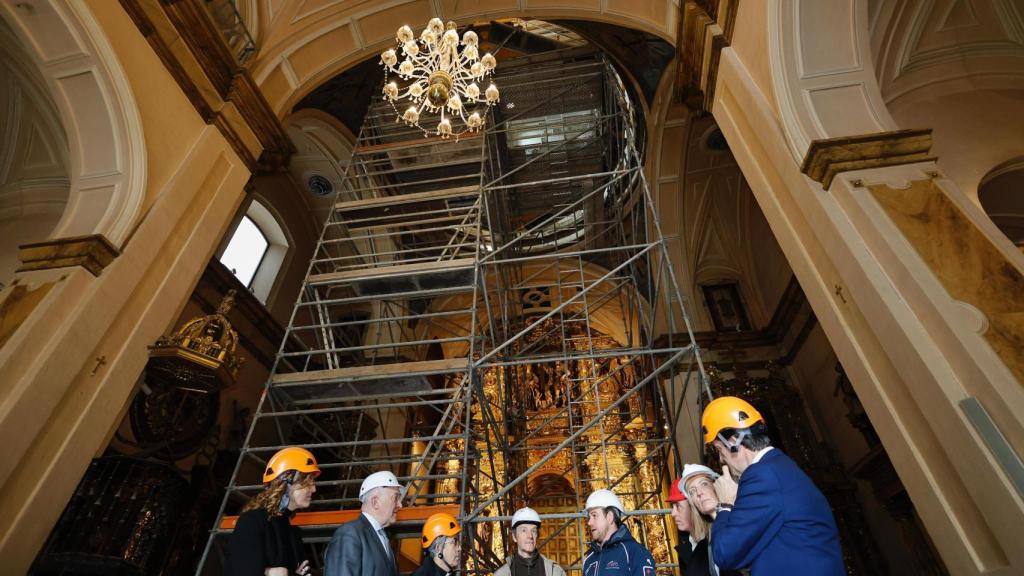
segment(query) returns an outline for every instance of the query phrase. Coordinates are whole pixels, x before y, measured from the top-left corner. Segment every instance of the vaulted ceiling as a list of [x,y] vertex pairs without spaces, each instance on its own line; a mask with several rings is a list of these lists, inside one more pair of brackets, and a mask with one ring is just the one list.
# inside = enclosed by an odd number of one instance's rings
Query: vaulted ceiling
[[1024,39],[1024,2],[1016,0],[873,0],[869,2],[872,50],[880,89],[894,119],[903,128],[933,128],[934,152],[939,158],[956,158],[955,162],[943,162],[944,170],[968,195],[976,196],[979,182],[994,167],[1020,154],[1024,141]]

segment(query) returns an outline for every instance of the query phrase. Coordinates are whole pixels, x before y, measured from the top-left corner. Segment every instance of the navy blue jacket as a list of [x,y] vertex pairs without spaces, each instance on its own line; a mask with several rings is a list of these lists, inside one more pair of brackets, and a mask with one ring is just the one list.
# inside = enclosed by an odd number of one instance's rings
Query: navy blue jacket
[[591,542],[590,549],[583,561],[583,576],[654,576],[655,568],[653,557],[649,551],[636,541],[625,526],[620,525],[616,531],[603,545],[596,542]]
[[761,460],[747,468],[740,478],[736,503],[732,511],[720,511],[712,525],[711,543],[714,563],[722,570],[751,567],[753,576],[792,574],[804,576],[846,576],[836,525],[827,501],[810,479],[790,458],[776,448],[763,455]]

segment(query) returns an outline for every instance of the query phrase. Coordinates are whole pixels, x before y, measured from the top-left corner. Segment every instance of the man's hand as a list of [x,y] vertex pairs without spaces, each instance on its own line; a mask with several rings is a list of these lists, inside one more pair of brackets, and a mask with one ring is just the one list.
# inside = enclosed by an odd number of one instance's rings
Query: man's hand
[[735,504],[736,497],[738,489],[738,485],[731,475],[730,468],[726,465],[722,469],[722,475],[714,482],[714,486],[716,494],[720,503],[731,505]]
[[303,576],[307,576],[310,572],[309,560],[305,560],[301,563],[300,563],[296,570],[296,574]]

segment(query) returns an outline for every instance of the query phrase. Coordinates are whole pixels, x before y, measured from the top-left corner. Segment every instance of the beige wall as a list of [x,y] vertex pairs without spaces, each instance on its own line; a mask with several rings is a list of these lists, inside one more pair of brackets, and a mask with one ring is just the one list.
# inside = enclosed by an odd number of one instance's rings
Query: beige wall
[[[895,127],[878,92],[868,51],[866,2],[818,3],[782,0],[769,9],[769,50],[775,102],[767,101],[756,74],[762,55],[731,48],[723,50],[713,111],[766,217],[836,353],[844,366],[947,567],[955,574],[1015,574],[1024,568],[1024,551],[1009,533],[1024,520],[1022,501],[958,404],[969,395],[989,398],[986,408],[1018,454],[1021,418],[1006,415],[1007,404],[1019,415],[1024,407],[1020,383],[1008,374],[1018,361],[1007,356],[993,363],[992,350],[978,332],[977,317],[956,312],[960,308],[933,274],[947,272],[929,268],[889,218],[857,185],[858,180],[903,189],[913,180],[928,181],[934,163],[840,174],[827,192],[798,171],[810,140],[883,131]],[[981,215],[963,202],[967,197],[947,180],[929,191],[949,199],[981,233],[982,240],[1009,270],[1024,268],[1020,256]],[[949,234],[934,232],[932,245]],[[957,162],[955,158],[944,158],[937,167]]]
[[87,11],[95,18],[113,53],[106,55],[121,66],[134,94],[144,130],[148,171],[145,187],[145,206],[119,257],[96,278],[80,267],[18,274],[17,283],[30,289],[47,286],[46,295],[34,306],[17,300],[16,287],[8,287],[0,296],[6,307],[28,306],[22,320],[0,350],[0,370],[5,375],[0,390],[0,433],[4,438],[0,476],[0,511],[8,520],[0,530],[0,551],[5,571],[23,574],[37,553],[91,458],[102,449],[118,424],[147,355],[146,346],[166,331],[177,316],[242,198],[248,171],[216,128],[203,123],[128,16],[118,6],[96,0]]

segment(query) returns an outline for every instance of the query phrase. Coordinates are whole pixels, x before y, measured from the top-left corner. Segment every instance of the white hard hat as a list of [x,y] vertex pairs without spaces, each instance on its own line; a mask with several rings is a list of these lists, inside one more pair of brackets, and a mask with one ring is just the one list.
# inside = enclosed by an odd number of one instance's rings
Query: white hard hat
[[534,524],[539,527],[541,523],[541,519],[538,513],[531,508],[525,507],[516,511],[513,516],[511,522],[511,527],[514,531],[517,525],[524,523]]
[[360,499],[372,489],[380,487],[394,487],[399,488],[401,494],[404,498],[405,489],[398,481],[396,476],[391,471],[378,471],[367,476],[362,483],[359,492]]
[[610,490],[604,489],[599,489],[594,492],[587,498],[585,510],[589,510],[593,508],[601,508],[612,507],[617,509],[624,514],[625,510],[620,499],[615,493]]
[[712,480],[716,480],[720,475],[708,467],[700,464],[686,464],[683,469],[683,473],[679,482],[680,492],[686,493],[685,487],[688,479],[693,476],[698,475],[708,475]]

